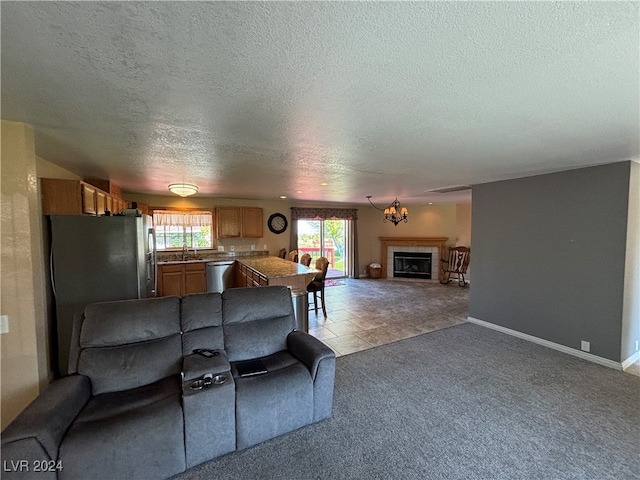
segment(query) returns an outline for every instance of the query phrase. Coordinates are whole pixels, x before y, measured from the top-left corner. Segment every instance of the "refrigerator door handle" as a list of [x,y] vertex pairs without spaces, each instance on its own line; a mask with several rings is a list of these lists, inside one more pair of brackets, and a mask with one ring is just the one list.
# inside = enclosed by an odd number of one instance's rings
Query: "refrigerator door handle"
[[53,246],[51,246],[49,260],[50,277],[51,281],[51,285],[54,298],[55,300],[56,296],[56,292],[54,276],[54,272],[53,253]]
[[152,245],[152,262],[153,280],[154,286],[153,284],[152,296],[156,297],[157,293],[157,248],[156,243],[155,228],[149,228],[148,233],[151,240],[150,244]]

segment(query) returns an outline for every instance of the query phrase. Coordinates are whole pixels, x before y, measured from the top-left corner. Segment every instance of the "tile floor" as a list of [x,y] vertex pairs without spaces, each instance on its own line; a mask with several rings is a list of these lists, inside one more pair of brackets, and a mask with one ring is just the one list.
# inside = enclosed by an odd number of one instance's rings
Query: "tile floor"
[[[442,285],[436,282],[371,279],[343,279],[344,285],[333,286],[325,288],[327,312],[328,316],[324,317],[320,307],[316,314],[310,304],[309,319],[309,333],[330,346],[339,356],[348,354],[459,324],[465,322],[468,315],[468,293],[470,287],[462,288],[454,282],[447,285]],[[640,377],[640,360],[628,368],[626,372]]]
[[316,314],[310,304],[309,319],[309,333],[328,345],[340,356],[463,323],[468,315],[468,288],[462,288],[453,283],[445,285],[434,282],[362,279],[348,279],[343,281],[345,285],[332,286],[325,289],[327,311],[328,317],[324,317],[320,307]]

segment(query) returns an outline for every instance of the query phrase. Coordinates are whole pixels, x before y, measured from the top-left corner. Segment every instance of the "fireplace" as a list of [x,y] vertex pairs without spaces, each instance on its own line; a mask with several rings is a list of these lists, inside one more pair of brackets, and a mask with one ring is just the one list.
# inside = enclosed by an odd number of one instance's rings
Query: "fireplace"
[[432,254],[429,253],[394,251],[393,254],[393,277],[423,279],[431,279],[432,263]]
[[[442,271],[439,267],[441,258],[444,258],[448,237],[379,237],[381,242],[381,256],[382,278],[393,278],[394,263],[393,252],[424,253],[432,253],[431,270],[431,279],[415,279],[421,281],[430,282],[442,280]],[[399,277],[398,280],[403,280]]]

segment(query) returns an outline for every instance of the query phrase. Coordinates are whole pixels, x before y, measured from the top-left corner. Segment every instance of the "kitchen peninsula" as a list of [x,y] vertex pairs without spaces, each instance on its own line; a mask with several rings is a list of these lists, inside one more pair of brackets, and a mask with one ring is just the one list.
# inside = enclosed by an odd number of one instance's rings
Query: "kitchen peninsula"
[[238,252],[222,254],[217,252],[197,258],[191,258],[183,260],[172,258],[168,255],[164,255],[158,262],[158,296],[180,295],[205,292],[207,284],[205,270],[206,263],[225,260],[233,261],[234,276],[233,287],[277,285],[289,286],[295,290],[306,290],[307,285],[318,271],[313,268],[307,267],[298,263],[276,257],[268,256],[267,252],[255,252]]
[[249,286],[282,285],[289,286],[295,290],[302,290],[306,291],[306,286],[313,278],[317,271],[316,269],[305,266],[301,264],[277,257],[270,256],[268,257],[245,257],[236,261],[236,286]]

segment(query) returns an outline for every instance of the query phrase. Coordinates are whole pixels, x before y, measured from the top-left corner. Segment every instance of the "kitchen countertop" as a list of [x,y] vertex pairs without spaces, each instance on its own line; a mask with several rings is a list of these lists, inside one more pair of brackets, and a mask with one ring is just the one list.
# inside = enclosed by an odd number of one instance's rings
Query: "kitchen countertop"
[[181,260],[170,260],[158,261],[158,265],[171,265],[201,263],[206,263],[218,261],[228,261],[232,262],[236,260],[264,275],[266,278],[276,278],[310,274],[314,274],[319,271],[314,268],[308,267],[292,261],[273,256],[267,256],[267,252],[251,252],[253,255],[234,255],[231,253],[225,253],[206,255],[206,258],[200,258]]
[[180,259],[171,257],[180,257],[180,253],[173,254],[163,253],[166,259],[159,259],[157,262],[158,265],[172,265],[181,264],[204,263],[219,261],[230,261],[239,260],[243,261],[246,259],[267,257],[269,253],[268,251],[242,251],[238,252],[211,252],[203,254],[198,254],[196,258]]
[[318,272],[315,268],[311,268],[292,261],[272,256],[267,257],[253,257],[237,258],[238,261],[262,274],[268,278],[275,278],[310,274],[314,274]]

